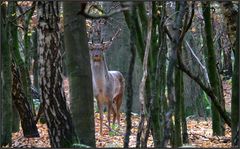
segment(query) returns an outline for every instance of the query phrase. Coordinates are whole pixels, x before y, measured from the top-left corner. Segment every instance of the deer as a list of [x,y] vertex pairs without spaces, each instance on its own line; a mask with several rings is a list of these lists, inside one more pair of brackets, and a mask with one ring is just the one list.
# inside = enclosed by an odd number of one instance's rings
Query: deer
[[107,116],[109,128],[109,132],[111,129],[110,125],[111,113],[113,113],[113,124],[115,124],[116,117],[117,119],[118,124],[120,127],[120,108],[122,103],[125,87],[125,80],[121,72],[117,71],[108,71],[108,69],[106,61],[104,56],[104,52],[109,48],[112,42],[111,41],[105,42],[102,41],[101,43],[94,43],[89,42],[90,56],[92,75],[93,91],[95,99],[97,100],[97,104],[100,115],[100,135],[102,135],[103,113],[103,105],[107,106]]

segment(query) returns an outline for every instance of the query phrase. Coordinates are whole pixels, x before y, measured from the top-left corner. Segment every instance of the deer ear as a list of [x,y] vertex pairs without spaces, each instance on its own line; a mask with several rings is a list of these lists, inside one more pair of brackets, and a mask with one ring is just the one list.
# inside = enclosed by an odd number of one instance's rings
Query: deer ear
[[106,50],[111,46],[112,42],[110,41],[106,41],[108,42],[103,42],[103,49]]
[[88,44],[89,50],[93,50],[94,49],[94,45],[93,42],[88,42]]

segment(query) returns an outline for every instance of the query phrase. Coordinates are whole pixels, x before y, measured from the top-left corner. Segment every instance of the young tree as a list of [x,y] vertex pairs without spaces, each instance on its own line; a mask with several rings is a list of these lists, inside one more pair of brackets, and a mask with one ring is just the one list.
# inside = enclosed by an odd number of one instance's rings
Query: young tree
[[[210,2],[203,2],[202,4],[203,14],[205,25],[205,29],[207,46],[207,50],[205,54],[207,59],[207,67],[209,78],[209,80],[215,94],[218,98],[218,100],[221,104],[223,102],[223,98],[221,88],[221,80],[220,80],[216,65],[216,54],[213,45],[212,30],[210,6]],[[213,135],[224,135],[224,128],[223,130],[224,125],[222,125],[222,120],[219,113],[214,105],[212,104],[211,108],[212,110],[212,121]],[[224,109],[224,104],[223,107]]]
[[[128,70],[127,82],[128,82],[126,86],[127,90],[127,95],[126,108],[127,106],[126,113],[126,132],[124,138],[124,148],[128,148],[129,146],[129,138],[131,134],[131,130],[132,126],[131,116],[133,100],[133,86],[132,82],[133,82],[132,76],[133,78],[134,67],[136,55],[135,38],[136,38],[134,32],[134,25],[132,21],[129,20],[132,20],[134,18],[133,14],[129,12],[124,12],[124,14],[125,20],[129,23],[127,24],[130,31],[130,45],[131,55],[130,62]],[[124,6],[124,3],[121,3],[122,6]],[[132,9],[131,11],[133,11]]]
[[62,71],[62,56],[60,50],[61,43],[60,42],[60,30],[59,26],[60,20],[60,13],[59,9],[60,7],[59,2],[55,1],[51,1],[47,2],[37,1],[38,26],[38,36],[39,34],[38,43],[39,62],[40,76],[40,86],[41,98],[43,102],[44,106],[44,112],[47,122],[48,129],[50,141],[52,147],[72,147],[72,145],[78,141],[75,133],[71,116],[69,108],[67,107],[66,100],[62,84],[63,84]]
[[95,135],[94,112],[94,107],[92,79],[90,60],[89,53],[87,36],[86,29],[86,24],[85,17],[81,15],[76,15],[81,9],[85,9],[86,4],[79,2],[63,2],[64,14],[64,37],[67,60],[67,70],[69,78],[71,109],[73,118],[73,122],[76,130],[77,135],[81,143],[95,148]]

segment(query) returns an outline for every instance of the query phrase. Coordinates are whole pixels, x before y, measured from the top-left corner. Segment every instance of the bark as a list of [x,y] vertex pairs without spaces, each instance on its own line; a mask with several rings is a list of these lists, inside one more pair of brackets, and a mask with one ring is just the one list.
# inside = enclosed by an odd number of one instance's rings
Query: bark
[[32,48],[33,52],[33,61],[34,59],[33,66],[33,85],[37,90],[38,92],[39,90],[39,84],[38,80],[39,74],[38,61],[37,46],[38,46],[37,43],[37,35],[38,37],[37,33],[37,29],[35,28],[34,27],[34,32],[32,36],[33,46],[33,50]]
[[[27,75],[20,71],[19,69],[24,68],[24,64],[19,67],[20,66],[15,64],[16,60],[19,62],[23,63],[22,59],[19,52],[18,41],[18,35],[17,26],[14,24],[17,24],[16,20],[11,24],[10,25],[10,36],[9,36],[12,41],[10,48],[12,55],[14,56],[10,66],[11,66],[12,70],[13,77],[12,90],[12,99],[16,108],[17,109],[20,116],[22,129],[25,137],[37,137],[39,136],[37,128],[33,117],[35,113],[33,113],[30,105],[29,102],[32,99],[25,94],[24,89],[23,81],[21,80],[26,80]],[[12,13],[15,14],[16,12],[16,3],[12,3],[10,4]],[[13,20],[17,17],[11,15],[11,20]]]
[[231,56],[232,52],[231,48],[225,48],[221,47],[221,43],[219,44],[221,49],[224,49],[222,50],[223,52],[223,69],[222,67],[223,74],[226,79],[230,79],[232,75],[232,63]]
[[83,9],[81,2],[63,2],[64,12],[64,22],[65,26],[64,35],[65,46],[67,59],[67,64],[69,80],[70,92],[71,110],[73,118],[73,122],[75,127],[76,133],[81,143],[95,148],[95,140],[94,111],[94,107],[92,79],[90,60],[88,46],[87,36],[85,24],[85,18],[82,16],[76,15],[79,9]]
[[1,52],[2,56],[1,63],[1,96],[1,102],[0,106],[1,106],[0,110],[1,118],[0,122],[1,126],[0,137],[0,146],[4,146],[8,144],[11,145],[12,131],[12,100],[11,91],[12,77],[11,68],[9,67],[11,64],[11,55],[9,47],[8,34],[8,26],[6,17],[8,12],[5,4],[1,5]]
[[[20,69],[20,73],[21,81],[23,89],[25,96],[25,97],[28,101],[30,105],[34,115],[35,115],[34,105],[33,102],[31,94],[31,85],[29,73],[27,64],[21,56],[19,48],[13,48],[11,52],[12,52],[12,57],[13,57],[18,68],[16,69]],[[19,42],[17,38],[18,36],[18,32],[13,30],[12,33],[12,35],[15,41],[14,41],[16,45],[14,46],[18,47],[18,42]],[[17,25],[16,16],[11,16],[12,19],[10,20],[15,20],[12,23],[12,28],[16,28],[14,29],[17,30],[16,23]],[[13,4],[14,8],[13,8],[16,13],[16,5],[15,3]]]
[[234,5],[232,1],[226,1],[224,2],[219,2],[221,3],[221,7],[223,12],[224,18],[227,28],[227,32],[230,39],[231,45],[232,43],[232,49],[234,45],[234,44],[236,40],[236,36],[237,22],[237,17],[233,17],[238,15],[236,14],[238,13],[236,9],[234,9]]
[[[133,83],[132,85],[134,67],[136,55],[135,40],[134,26],[133,22],[129,21],[128,27],[130,31],[130,43],[131,57],[129,66],[128,71],[128,75],[127,80],[128,78],[127,89],[127,98],[126,107],[127,105],[126,114],[126,132],[124,138],[124,148],[128,148],[129,146],[129,137],[131,134],[131,130],[132,126],[131,117],[133,97]],[[133,19],[134,16],[132,15],[130,16],[125,16],[125,19],[128,20],[129,20]]]
[[[159,100],[163,99],[161,95],[161,88],[165,88],[165,85],[158,85],[160,84],[160,80],[165,77],[164,69],[162,69],[162,63],[166,60],[164,56],[164,48],[159,46],[164,44],[164,34],[160,28],[164,27],[160,24],[162,24],[164,12],[164,9],[159,10],[158,6],[160,5],[156,2],[152,2],[153,8],[153,22],[151,47],[150,60],[150,71],[149,78],[151,79],[152,85],[152,102],[150,106],[151,117],[152,131],[154,142],[154,147],[161,147],[161,142],[163,130],[163,128],[160,123],[161,121],[161,115],[160,117],[161,111],[161,101]],[[162,16],[158,16],[158,11],[161,11]],[[157,29],[160,29],[159,32],[159,36],[157,33]]]
[[183,144],[187,144],[188,142],[187,124],[186,120],[185,109],[185,102],[184,89],[185,83],[184,85],[183,77],[183,73],[181,70],[180,82],[181,86],[180,84],[180,101],[181,117],[181,123],[182,135],[181,133],[182,137],[182,142]]
[[[172,45],[172,49],[170,55],[170,59],[167,72],[167,86],[169,105],[169,109],[167,114],[168,114],[166,121],[166,127],[164,131],[170,133],[170,125],[172,125],[172,123],[171,119],[172,115],[175,110],[175,105],[176,99],[174,91],[174,78],[173,76],[174,72],[174,68],[177,63],[177,50],[178,52],[181,48],[182,42],[180,39],[182,26],[183,26],[183,22],[182,21],[184,17],[186,9],[187,3],[185,2],[179,2],[179,12],[176,17],[175,22],[175,24],[173,24],[173,28]],[[173,133],[170,134],[164,133],[164,145],[166,145],[166,141],[170,139],[171,136],[173,139]],[[172,131],[175,132],[173,128],[172,127]],[[175,144],[171,144],[174,146],[175,146]]]
[[19,131],[20,123],[20,118],[16,107],[13,103],[12,106],[12,119],[13,117],[12,122],[13,120],[12,125],[12,132],[14,133]]
[[[239,51],[240,45],[239,47],[240,42],[239,42],[240,22],[240,4],[238,4],[238,17],[237,15],[238,20],[237,24],[236,45],[235,51],[236,53],[234,59],[235,57],[234,64],[234,68],[232,80],[232,94],[231,109],[232,127],[231,126],[232,138],[232,146],[236,147],[240,147],[239,138],[239,134],[237,134],[237,131],[239,128],[240,123],[239,118],[239,113],[240,115],[239,108],[239,82]],[[234,140],[238,140],[238,142],[236,141]],[[236,139],[237,138],[239,139]]]
[[[8,36],[12,39],[12,43],[10,45],[10,51],[14,51],[14,49],[19,49],[18,42],[18,31],[16,26],[11,24],[10,28],[11,32],[10,36]],[[15,105],[13,103],[12,106],[12,132],[17,132],[19,129],[19,123],[20,121],[17,109]],[[12,3],[9,5],[11,9],[11,14],[12,14],[16,13],[16,8],[15,4]],[[16,18],[16,16],[13,16],[11,15],[10,20],[12,20]],[[13,23],[17,24],[17,21],[13,21]]]
[[[24,15],[24,30],[25,28],[24,33],[24,50],[23,50],[25,58],[25,64],[28,71],[30,69],[31,61],[31,40],[30,42],[31,37],[29,35],[30,29],[29,31],[30,21],[32,18],[33,14],[35,10],[36,2],[33,2],[31,7],[33,8],[28,12],[28,13]],[[30,79],[28,81],[28,85],[31,84]]]
[[[163,147],[163,140],[165,124],[165,117],[167,106],[167,100],[165,95],[166,83],[166,66],[167,54],[167,50],[166,35],[165,34],[161,35],[164,36],[161,42],[162,42],[161,52],[159,54],[160,56],[159,61],[160,59],[159,66],[160,71],[159,78],[159,83],[161,86],[159,85],[159,91],[160,103],[161,108],[160,109],[160,120],[161,124],[160,126],[161,138],[160,147]],[[156,77],[158,77],[157,75]],[[157,142],[156,144],[158,144]]]
[[181,71],[178,69],[176,70],[175,71],[175,91],[176,97],[175,114],[175,144],[177,147],[182,146],[182,128],[181,130],[182,126],[182,105],[181,107],[183,100],[183,96],[182,87],[183,89],[182,83],[182,79],[183,75]]
[[78,143],[77,137],[75,133],[71,115],[66,103],[66,99],[63,88],[62,67],[62,57],[60,51],[61,44],[60,41],[60,31],[59,27],[60,19],[60,14],[59,9],[60,7],[59,2],[43,2],[37,1],[38,25],[38,49],[39,59],[40,79],[39,77],[40,85],[40,90],[41,98],[44,104],[44,112],[47,122],[48,130],[50,141],[51,147],[72,147],[74,143]]
[[22,83],[20,79],[21,78],[20,73],[20,71],[14,61],[13,60],[11,66],[13,75],[12,92],[12,97],[14,104],[18,111],[21,121],[21,126],[23,130],[24,137],[30,138],[33,137],[39,137],[38,129],[37,128],[32,111],[30,105],[27,100],[26,96],[24,93]]
[[[148,71],[148,57],[150,49],[152,28],[152,4],[153,3],[149,2],[149,12],[148,21],[147,34],[147,38],[145,50],[143,62],[143,74],[141,82],[139,88],[139,98],[141,106],[141,119],[139,125],[140,127],[143,122],[144,124],[144,120],[146,115],[146,111],[145,96],[145,85],[147,77]],[[140,131],[142,131],[141,129]]]
[[[216,54],[213,46],[212,31],[211,17],[210,10],[210,2],[205,2],[207,3],[203,3],[203,15],[205,24],[205,28],[207,47],[207,52],[206,56],[207,60],[207,66],[210,83],[212,87],[215,94],[218,98],[218,101],[221,102],[223,101],[223,98],[221,90],[221,82],[216,66]],[[212,105],[211,107],[212,111],[212,123],[213,135],[224,135],[224,129],[221,127],[224,127],[219,113],[213,104]],[[223,107],[224,109],[224,104]]]

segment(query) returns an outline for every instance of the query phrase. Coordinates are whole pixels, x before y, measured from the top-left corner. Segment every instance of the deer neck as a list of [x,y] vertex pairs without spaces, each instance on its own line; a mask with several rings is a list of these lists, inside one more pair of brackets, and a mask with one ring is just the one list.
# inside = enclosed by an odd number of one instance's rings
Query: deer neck
[[108,80],[109,78],[107,65],[104,57],[103,56],[103,60],[99,61],[95,61],[91,60],[91,64],[92,74],[95,80],[96,79]]

